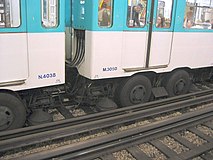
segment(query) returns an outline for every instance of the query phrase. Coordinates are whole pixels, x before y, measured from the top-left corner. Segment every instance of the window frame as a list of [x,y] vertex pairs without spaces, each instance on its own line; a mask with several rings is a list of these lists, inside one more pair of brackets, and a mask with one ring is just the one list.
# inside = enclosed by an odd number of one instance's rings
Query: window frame
[[163,30],[168,29],[166,30],[173,28],[173,19],[176,17],[173,17],[173,16],[175,10],[174,9],[175,7],[174,0],[172,0],[171,10],[170,15],[170,26],[168,27],[164,27],[160,28],[162,27],[158,27],[156,26],[157,22],[158,14],[158,9],[159,3],[158,5],[159,0],[156,1],[157,3],[155,14],[155,18],[154,22],[153,20],[154,24],[153,26],[157,29],[165,29]]
[[[213,32],[213,30],[211,27],[210,29],[206,28],[196,28],[192,26],[193,27],[187,28],[185,25],[186,21],[185,23],[186,12],[188,5],[187,7],[187,3],[191,3],[186,1],[188,0],[185,1],[184,15],[183,20],[182,27],[185,31],[194,32]],[[196,11],[198,7],[199,8],[204,8],[208,9],[206,8],[212,9],[212,20],[213,18],[213,7],[209,6],[193,6],[196,7]],[[207,22],[202,22],[199,24],[204,24]],[[210,25],[211,23],[211,18],[210,20]],[[193,15],[193,19],[195,18]],[[195,21],[194,23],[196,24]]]
[[[19,5],[18,12],[19,10],[18,14],[19,12],[18,18],[19,16],[19,24],[17,26],[11,27],[7,27],[5,23],[5,26],[3,27],[4,26],[0,26],[0,28],[1,30],[6,29],[16,29],[21,27],[22,25],[22,15],[23,17],[22,12],[22,4],[21,0],[17,0],[17,1]],[[6,14],[5,11],[4,13]],[[6,19],[6,17],[4,18]],[[4,21],[6,22],[6,20]],[[11,10],[10,11],[11,13]]]
[[[60,5],[59,1],[60,2],[59,0],[55,0],[56,2],[56,19],[55,17],[56,22],[55,20],[56,24],[57,25],[51,26],[52,25],[48,26],[49,25],[45,26],[44,21],[44,3],[42,2],[47,1],[51,1],[49,0],[42,0],[40,1],[41,3],[41,24],[43,28],[47,29],[51,29],[58,28],[58,27],[60,24],[60,18],[59,20],[60,16]],[[50,17],[49,16],[49,20],[47,16],[48,23],[46,24],[50,24],[50,19],[49,21]],[[48,8],[48,7],[49,6],[45,7]]]
[[110,1],[111,6],[111,10],[110,19],[110,25],[106,26],[101,26],[99,22],[99,11],[100,11],[99,9],[100,5],[98,0],[98,13],[97,17],[98,21],[98,27],[101,28],[107,28],[108,29],[113,27],[113,23],[114,19],[113,21],[114,7],[114,0],[110,0],[111,2]]
[[128,13],[129,7],[128,9],[129,5],[129,1],[128,0],[126,1],[127,5],[127,9],[126,22],[126,27],[130,29],[136,28],[140,29],[144,29],[146,27],[147,23],[147,14],[148,4],[148,0],[146,2],[146,11],[145,14],[146,12],[145,17],[145,24],[142,26],[140,27],[139,25],[138,27],[130,26],[127,24],[129,23],[128,20],[129,16],[128,18]]

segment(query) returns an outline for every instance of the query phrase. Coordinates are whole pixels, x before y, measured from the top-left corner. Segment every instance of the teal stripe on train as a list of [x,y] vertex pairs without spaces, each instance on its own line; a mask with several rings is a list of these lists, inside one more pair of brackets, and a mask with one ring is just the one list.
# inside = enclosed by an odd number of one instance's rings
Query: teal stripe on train
[[[127,16],[128,0],[113,0],[113,15],[112,20],[113,18],[112,26],[108,28],[106,27],[102,27],[102,28],[98,26],[98,5],[99,0],[81,0],[81,4],[79,1],[74,0],[73,7],[73,18],[74,16],[73,23],[73,27],[77,29],[80,29],[92,31],[104,31],[108,32],[113,31],[138,31],[147,32],[149,28],[149,27],[151,4],[152,1],[150,0],[147,1],[147,10],[150,12],[147,12],[147,16],[146,21],[147,25],[143,28],[131,28],[127,27]],[[156,32],[160,31],[161,32],[213,32],[213,30],[203,29],[187,29],[183,27],[184,17],[186,5],[186,1],[184,0],[173,0],[172,20],[171,21],[172,23],[170,28],[156,28],[154,24],[153,27],[153,31]],[[157,8],[158,0],[155,0],[154,15],[154,23],[157,17]]]

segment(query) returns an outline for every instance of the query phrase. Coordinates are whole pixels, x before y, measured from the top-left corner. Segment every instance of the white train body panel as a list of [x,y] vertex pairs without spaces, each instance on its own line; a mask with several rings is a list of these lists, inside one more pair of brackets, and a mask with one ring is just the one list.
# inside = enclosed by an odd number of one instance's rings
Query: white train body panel
[[152,41],[150,54],[149,67],[153,67],[168,66],[170,61],[172,41],[173,36],[173,32],[153,32],[152,35]]
[[196,68],[209,67],[213,65],[213,32],[206,32],[202,33],[198,32],[188,33],[180,33],[176,32],[178,33],[174,33],[173,46],[172,45],[171,61],[169,67],[170,68],[176,68],[183,67]]
[[[145,67],[146,57],[145,52],[146,54],[147,34],[149,33],[145,32],[123,32],[123,43],[122,40],[118,41],[122,43],[122,53],[121,57],[122,61],[122,65],[121,63],[122,68],[127,68],[131,67],[135,68],[140,67]],[[133,59],[136,61],[131,61],[131,59]],[[119,42],[114,42],[117,43]],[[132,44],[131,46],[129,45]],[[145,45],[140,45],[143,44]],[[139,51],[141,52],[138,52]],[[139,57],[141,58],[138,58]]]
[[84,61],[80,66],[79,69],[80,74],[88,78],[93,79],[110,78],[128,76],[132,75],[139,72],[153,71],[157,73],[171,71],[177,68],[187,67],[192,69],[194,68],[209,67],[213,65],[213,58],[212,54],[213,48],[212,41],[213,43],[213,33],[188,32],[181,33],[183,32],[153,32],[150,56],[149,63],[149,67],[145,67],[147,51],[146,53],[147,37],[145,32],[94,32],[86,31],[86,53]]
[[4,34],[0,34],[0,84],[13,82],[16,81],[23,81],[27,79],[29,75],[28,70],[28,62],[27,43],[27,34],[25,33],[6,33]]
[[[65,35],[62,31],[61,33],[28,33],[27,36],[28,42],[22,42],[26,45],[18,45],[16,44],[17,48],[12,49],[8,46],[11,51],[9,52],[14,62],[7,65],[8,62],[11,62],[9,55],[7,59],[0,59],[1,68],[6,66],[8,66],[6,72],[10,71],[7,77],[7,73],[3,73],[2,68],[0,75],[5,75],[2,77],[0,77],[0,82],[11,82],[19,80],[24,80],[24,83],[19,85],[12,85],[4,87],[4,83],[1,83],[1,89],[21,90],[34,88],[54,85],[61,84],[65,83],[65,61],[64,63],[65,55]],[[10,39],[5,37],[4,42],[6,44],[10,44]],[[0,50],[7,50],[8,55],[8,48],[5,48],[5,46],[1,45]],[[1,58],[3,53],[1,52]],[[5,62],[4,66],[2,64]],[[20,34],[17,35],[20,37]],[[21,40],[17,38],[19,41]]]
[[[109,75],[108,71],[103,71],[103,69],[108,67],[116,67],[121,66],[122,60],[121,62],[122,54],[122,36],[123,36],[122,32],[114,32],[110,34],[106,32],[86,32],[86,44],[85,48],[86,48],[85,58],[79,68],[79,73],[84,76],[91,79],[107,78],[112,77],[118,77],[122,76],[122,70],[120,70],[120,71],[115,68],[113,72],[112,70]],[[112,35],[113,33],[113,37],[112,39]]]

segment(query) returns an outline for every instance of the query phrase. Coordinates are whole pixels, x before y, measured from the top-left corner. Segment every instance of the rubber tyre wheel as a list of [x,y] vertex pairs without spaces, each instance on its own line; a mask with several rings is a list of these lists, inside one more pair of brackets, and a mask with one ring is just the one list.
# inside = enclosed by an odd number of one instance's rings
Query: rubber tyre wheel
[[[191,83],[190,77],[188,73],[189,72],[187,72],[183,70],[180,70],[176,71],[172,73],[167,77],[166,78],[165,83],[164,81],[164,85],[169,95],[169,97],[173,97],[179,95],[180,95],[188,93],[189,89],[190,89]],[[179,85],[179,89],[178,87]]]
[[[142,75],[137,75],[135,76],[130,78],[122,82],[118,88],[117,89],[116,96],[116,100],[118,104],[122,107],[129,106],[142,103],[148,102],[149,100],[150,99],[152,86],[150,80],[146,77]],[[133,99],[136,97],[136,100]],[[138,97],[138,101],[137,99]]]
[[[25,125],[26,117],[26,109],[24,105],[19,98],[11,94],[7,93],[0,93],[0,106],[2,106],[6,107],[11,110],[13,118],[13,120],[7,128],[3,130],[9,130],[23,127],[24,123]],[[0,129],[1,131],[1,127],[0,125]]]

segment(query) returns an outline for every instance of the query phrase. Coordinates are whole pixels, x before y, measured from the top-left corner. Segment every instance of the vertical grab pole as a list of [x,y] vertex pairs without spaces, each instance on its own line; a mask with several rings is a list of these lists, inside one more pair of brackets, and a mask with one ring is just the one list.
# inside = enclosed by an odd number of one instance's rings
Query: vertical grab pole
[[151,48],[152,36],[153,24],[154,12],[155,4],[155,0],[152,0],[151,2],[151,6],[150,17],[148,24],[149,22],[149,28],[148,32],[149,30],[148,39],[147,50],[146,63],[145,67],[148,68],[149,66],[150,54]]

